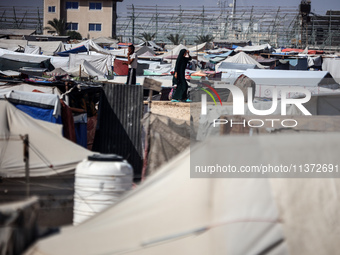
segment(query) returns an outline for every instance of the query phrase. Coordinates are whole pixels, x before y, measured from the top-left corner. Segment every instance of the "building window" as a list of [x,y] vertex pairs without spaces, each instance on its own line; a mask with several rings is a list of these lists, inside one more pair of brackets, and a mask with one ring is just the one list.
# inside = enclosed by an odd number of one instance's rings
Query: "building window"
[[48,6],[48,12],[51,13],[55,13],[56,11],[55,10],[55,6]]
[[67,30],[73,30],[71,31],[78,30],[78,23],[67,23]]
[[89,9],[92,10],[101,10],[102,8],[102,3],[96,3],[98,2],[94,3],[96,2],[90,2],[89,5]]
[[95,24],[91,23],[90,25],[89,23],[89,31],[101,31],[102,30],[101,25],[102,24]]
[[77,2],[66,2],[66,9],[78,9],[79,5],[79,3]]

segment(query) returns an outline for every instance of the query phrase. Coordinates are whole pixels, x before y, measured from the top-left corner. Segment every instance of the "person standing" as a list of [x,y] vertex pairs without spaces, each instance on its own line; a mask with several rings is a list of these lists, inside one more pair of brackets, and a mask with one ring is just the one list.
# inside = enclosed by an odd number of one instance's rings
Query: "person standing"
[[185,78],[185,70],[188,63],[192,58],[191,57],[188,50],[184,49],[182,49],[178,55],[176,62],[174,73],[173,82],[174,85],[177,84],[177,87],[173,96],[171,102],[178,102],[182,101],[191,102],[188,98],[187,89],[188,91],[188,86],[187,82]]
[[128,68],[128,73],[127,80],[126,84],[129,85],[136,84],[136,74],[137,64],[138,58],[135,52],[135,48],[134,45],[129,45],[128,48],[128,55],[127,53],[128,61],[127,60]]

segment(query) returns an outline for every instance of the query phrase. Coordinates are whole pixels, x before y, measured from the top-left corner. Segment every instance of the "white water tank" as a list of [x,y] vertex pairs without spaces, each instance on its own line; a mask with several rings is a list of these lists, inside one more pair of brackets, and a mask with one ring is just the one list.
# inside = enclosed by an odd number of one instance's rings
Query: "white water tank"
[[130,164],[120,156],[113,154],[94,154],[81,162],[77,165],[75,175],[75,185],[74,204],[73,225],[77,225],[97,213],[118,201],[123,194],[132,188],[133,182],[133,170]]

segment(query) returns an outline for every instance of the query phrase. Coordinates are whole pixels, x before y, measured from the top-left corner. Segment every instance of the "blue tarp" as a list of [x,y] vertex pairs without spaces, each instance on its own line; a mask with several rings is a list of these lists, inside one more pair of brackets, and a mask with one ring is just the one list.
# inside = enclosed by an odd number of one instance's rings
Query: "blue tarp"
[[77,47],[70,50],[65,51],[56,53],[60,56],[69,56],[69,54],[74,54],[82,52],[86,52],[88,51],[86,47],[84,45]]
[[62,121],[61,116],[58,116],[58,118],[54,118],[53,113],[54,109],[46,109],[33,106],[26,105],[20,104],[14,104],[16,107],[17,108],[34,118],[37,119],[47,121],[53,123],[63,124],[62,123]]

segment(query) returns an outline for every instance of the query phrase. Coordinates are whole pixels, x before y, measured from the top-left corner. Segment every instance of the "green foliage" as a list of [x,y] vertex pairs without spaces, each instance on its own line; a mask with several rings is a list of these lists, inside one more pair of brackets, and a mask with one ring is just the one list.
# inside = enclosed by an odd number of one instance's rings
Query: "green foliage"
[[70,37],[70,39],[82,40],[82,36],[79,32],[75,31],[67,31],[67,34],[66,35]]
[[48,29],[54,31],[59,35],[62,36],[66,35],[67,25],[66,21],[62,19],[58,20],[57,18],[52,19],[54,20],[50,20],[47,22],[49,26],[44,28],[44,29]]
[[155,38],[156,34],[156,33],[151,34],[151,33],[144,32],[140,34],[140,36],[135,37],[145,42],[150,41],[151,41]]
[[195,40],[195,43],[202,43],[206,42],[209,43],[213,41],[214,40],[214,36],[213,36],[209,34],[207,35],[202,35],[196,36],[197,40]]
[[171,35],[167,36],[167,39],[171,41],[174,45],[179,45],[183,39],[184,39],[185,35],[181,35],[177,34],[173,35],[174,34],[169,34]]

